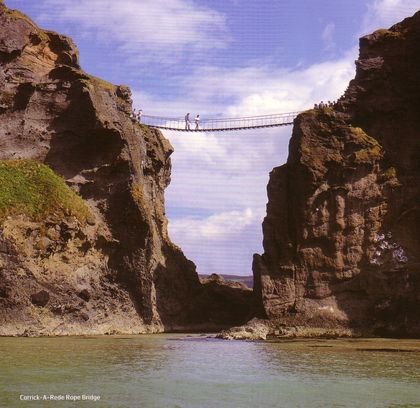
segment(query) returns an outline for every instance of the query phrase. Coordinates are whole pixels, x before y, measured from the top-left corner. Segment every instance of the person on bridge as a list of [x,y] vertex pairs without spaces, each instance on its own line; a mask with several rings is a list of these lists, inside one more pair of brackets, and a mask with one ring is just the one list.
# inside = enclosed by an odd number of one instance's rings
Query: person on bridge
[[137,111],[137,119],[140,124],[142,120],[142,118],[143,113],[142,109],[139,109],[138,113]]
[[185,130],[190,130],[190,116],[189,118],[190,113],[187,113],[185,117]]
[[200,115],[198,113],[195,118],[195,123],[196,127],[195,125],[195,130],[198,130],[199,128]]

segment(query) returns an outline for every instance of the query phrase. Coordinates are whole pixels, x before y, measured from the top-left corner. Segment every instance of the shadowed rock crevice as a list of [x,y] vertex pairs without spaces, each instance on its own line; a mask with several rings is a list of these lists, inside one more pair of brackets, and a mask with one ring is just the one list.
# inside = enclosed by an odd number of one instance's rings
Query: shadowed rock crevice
[[14,109],[17,110],[21,110],[26,109],[30,99],[34,93],[35,92],[35,88],[32,83],[24,83],[19,85],[17,89],[17,93],[15,97],[14,105]]
[[8,63],[12,61],[20,56],[21,52],[20,50],[16,50],[4,51],[0,49],[0,63]]
[[118,164],[118,158],[125,145],[124,141],[119,132],[115,129],[91,129],[88,134],[75,131],[65,131],[52,135],[50,143],[50,149],[46,155],[45,162],[67,179],[71,179],[77,175],[82,173],[88,175],[89,169],[94,174],[101,171],[103,178],[105,173],[111,174],[112,169],[105,170],[111,161],[118,170],[113,169],[115,177],[125,167],[126,169],[125,176],[127,176],[128,164],[122,161]]

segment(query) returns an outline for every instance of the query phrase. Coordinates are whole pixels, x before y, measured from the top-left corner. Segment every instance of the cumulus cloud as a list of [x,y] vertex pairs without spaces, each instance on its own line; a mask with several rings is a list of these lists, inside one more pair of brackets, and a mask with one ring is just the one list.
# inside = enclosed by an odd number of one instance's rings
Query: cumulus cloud
[[203,6],[192,0],[42,0],[39,7],[44,11],[39,20],[45,22],[57,21],[63,23],[77,24],[83,32],[105,43],[115,42],[121,51],[125,52],[132,57],[137,56],[136,60],[144,62],[151,59],[157,59],[161,62],[173,62],[178,59],[196,53],[200,54],[211,49],[220,48],[226,46],[227,34],[225,16],[209,7]]
[[205,273],[251,274],[252,251],[256,251],[249,237],[259,235],[261,222],[263,217],[263,213],[257,213],[248,207],[242,211],[233,211],[216,214],[200,220],[189,217],[183,219],[170,221],[169,228],[171,238],[176,242],[181,244],[185,254],[195,261],[199,271],[205,271]]
[[261,78],[253,78],[254,83],[263,85],[259,88],[257,86],[251,87],[248,94],[243,96],[237,104],[229,107],[229,114],[237,114],[244,112],[251,114],[259,114],[288,112],[304,110],[312,107],[314,103],[324,100],[335,99],[343,93],[349,81],[354,75],[354,62],[355,50],[351,50],[343,58],[313,65],[307,68],[282,72],[272,72],[271,78],[268,82],[265,76],[271,74],[269,70],[262,73]]
[[[343,93],[349,81],[354,75],[354,61],[357,55],[357,49],[353,48],[340,58],[298,69],[285,69],[270,65],[249,66],[240,68],[228,68],[213,66],[201,66],[187,77],[180,77],[175,80],[184,91],[183,96],[169,101],[154,98],[144,92],[134,91],[134,97],[136,104],[145,108],[147,103],[147,111],[153,114],[168,112],[169,116],[178,115],[182,118],[186,109],[197,113],[215,116],[234,116],[257,115],[298,111],[308,109],[321,100],[335,99]],[[194,107],[190,106],[191,95],[193,95]]]
[[247,208],[242,211],[232,211],[215,214],[203,219],[192,218],[188,217],[171,222],[170,230],[173,235],[178,237],[185,236],[194,242],[197,240],[230,240],[240,234],[257,219],[260,220],[262,213],[257,215],[251,208]]

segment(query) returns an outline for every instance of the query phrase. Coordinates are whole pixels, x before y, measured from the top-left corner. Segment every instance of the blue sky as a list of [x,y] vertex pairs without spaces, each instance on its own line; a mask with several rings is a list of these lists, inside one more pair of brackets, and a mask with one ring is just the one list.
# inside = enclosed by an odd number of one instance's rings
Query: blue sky
[[[354,75],[354,61],[357,57],[358,38],[378,28],[388,27],[420,9],[420,0],[96,0],[5,0],[7,6],[19,9],[27,14],[41,26],[71,36],[79,47],[82,67],[85,71],[117,84],[126,84],[131,87],[136,107],[141,107],[145,114],[177,117],[189,112],[205,117],[253,115],[288,112],[305,109],[320,101],[339,98]],[[261,223],[265,213],[268,171],[286,161],[291,127],[282,128],[213,134],[190,134],[163,132],[174,145],[172,182],[166,192],[166,205],[171,237],[197,265],[199,273],[251,274],[252,253],[262,251]]]

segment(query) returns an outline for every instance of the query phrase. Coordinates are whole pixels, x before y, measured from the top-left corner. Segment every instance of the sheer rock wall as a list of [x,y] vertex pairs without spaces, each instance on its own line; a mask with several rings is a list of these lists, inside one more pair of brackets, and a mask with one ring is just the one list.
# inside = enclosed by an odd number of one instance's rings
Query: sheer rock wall
[[420,185],[420,38],[420,12],[387,30],[379,30],[361,39],[356,75],[344,95],[334,107],[304,112],[295,120],[287,163],[271,172],[268,187],[267,215],[263,223],[264,255],[254,255],[255,309],[278,327],[292,326],[309,335],[322,329],[326,332],[385,335],[420,336]]
[[41,221],[35,222],[23,216],[9,218],[2,223],[0,233],[0,334],[47,334],[132,333],[182,329],[200,321],[200,315],[194,308],[194,299],[200,295],[201,287],[194,265],[168,238],[163,193],[170,180],[170,156],[173,148],[160,132],[138,124],[130,118],[132,106],[129,88],[122,86],[115,86],[85,73],[80,69],[77,49],[70,39],[54,32],[41,30],[25,15],[9,9],[0,1],[0,159],[31,159],[45,163],[65,179],[68,185],[78,192],[90,208],[91,216],[86,225],[82,225],[71,217],[60,219],[54,214]]

